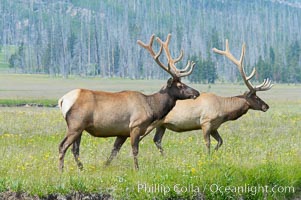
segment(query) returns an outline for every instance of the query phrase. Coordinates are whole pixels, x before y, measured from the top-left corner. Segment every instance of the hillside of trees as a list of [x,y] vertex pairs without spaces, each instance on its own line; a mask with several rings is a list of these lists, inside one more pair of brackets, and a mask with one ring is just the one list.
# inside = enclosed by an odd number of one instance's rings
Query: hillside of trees
[[[188,78],[193,82],[213,83],[217,81],[240,81],[239,73],[235,66],[222,56],[212,53],[213,46],[223,50],[228,37],[231,51],[237,58],[240,56],[241,46],[245,42],[247,46],[245,60],[246,70],[249,74],[255,65],[257,72],[255,79],[261,82],[265,78],[271,78],[274,82],[285,83],[301,83],[301,2],[294,0],[255,0],[251,1],[237,0],[190,0],[184,1],[162,0],[154,0],[150,1],[134,0],[125,1],[119,0],[49,0],[0,0],[0,48],[9,64],[9,71],[19,73],[42,73],[66,77],[70,75],[112,77],[118,77],[138,79],[160,79],[169,77],[166,73],[156,65],[146,50],[137,45],[137,39],[147,42],[153,33],[164,40],[168,33],[172,34],[170,45],[172,56],[177,57],[182,48],[184,52],[184,58],[176,67],[184,67],[188,59],[193,60],[197,63],[194,73]],[[155,50],[159,45],[155,44]],[[16,50],[11,51],[12,47]]]

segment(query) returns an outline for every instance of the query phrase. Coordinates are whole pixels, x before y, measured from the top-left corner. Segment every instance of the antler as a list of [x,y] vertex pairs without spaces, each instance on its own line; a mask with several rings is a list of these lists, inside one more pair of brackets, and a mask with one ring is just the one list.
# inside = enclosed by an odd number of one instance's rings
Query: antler
[[229,49],[228,40],[226,40],[226,47],[225,51],[222,51],[215,48],[213,48],[213,52],[220,54],[225,56],[230,60],[237,66],[244,81],[244,82],[251,92],[261,91],[265,91],[271,89],[273,85],[269,79],[264,79],[263,83],[257,86],[253,86],[251,82],[249,80],[255,75],[256,71],[256,69],[254,68],[249,76],[246,76],[243,66],[243,62],[245,53],[245,44],[242,45],[242,50],[240,58],[240,60],[237,60],[231,53]]
[[[152,47],[153,42],[155,35],[153,34],[150,39],[149,43],[145,45],[142,41],[138,40],[137,43],[148,51],[151,55],[158,65],[171,75],[173,78],[178,79],[181,77],[187,76],[192,73],[193,67],[194,69],[195,63],[192,61],[191,63],[189,60],[185,68],[180,70],[176,68],[175,63],[179,62],[182,59],[183,55],[183,50],[181,50],[181,52],[178,58],[174,59],[171,58],[171,55],[168,47],[171,36],[171,34],[168,34],[166,41],[164,42],[159,38],[157,37],[156,39],[160,46],[158,53],[155,53]],[[162,52],[162,48],[165,51],[168,62],[168,66],[165,65],[158,59]]]

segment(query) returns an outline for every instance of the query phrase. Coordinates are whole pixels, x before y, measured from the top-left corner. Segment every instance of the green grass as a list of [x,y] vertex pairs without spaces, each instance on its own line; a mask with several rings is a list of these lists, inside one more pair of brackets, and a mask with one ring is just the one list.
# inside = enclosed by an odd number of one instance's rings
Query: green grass
[[[62,175],[58,171],[58,144],[63,139],[65,132],[65,123],[57,108],[0,108],[1,115],[0,120],[0,161],[0,192],[8,189],[12,191],[21,191],[42,196],[51,193],[60,193],[65,194],[73,191],[109,193],[117,199],[125,198],[130,199],[172,198],[188,198],[198,195],[197,189],[209,199],[238,198],[242,196],[247,199],[261,199],[265,196],[269,199],[279,199],[291,197],[301,188],[301,175],[300,122],[300,110],[295,110],[296,102],[288,105],[282,105],[265,113],[252,111],[244,117],[235,122],[225,124],[220,128],[220,132],[225,142],[221,149],[210,157],[206,155],[203,141],[200,131],[195,131],[188,133],[175,133],[168,131],[163,141],[166,157],[161,157],[151,140],[151,136],[145,138],[140,144],[140,152],[139,156],[140,172],[134,172],[129,141],[125,144],[118,157],[109,168],[103,168],[103,164],[110,152],[114,139],[94,138],[87,134],[83,134],[81,149],[81,158],[85,168],[82,172],[78,171],[71,152],[67,151],[65,163],[65,171]],[[250,191],[238,193],[233,191],[222,193],[223,189],[215,191],[217,186],[248,187]],[[286,187],[293,187],[295,191],[277,192],[270,191],[273,187],[282,189]],[[266,187],[270,189],[266,195],[261,191],[255,191],[256,187]],[[138,192],[139,184],[146,184],[149,189]],[[149,191],[158,184],[162,189],[153,192]],[[164,195],[163,188],[172,190]],[[188,192],[175,192],[181,189]]]
[[[66,153],[65,171],[62,175],[58,171],[58,145],[65,135],[66,124],[58,108],[18,107],[0,107],[0,191],[21,191],[40,196],[55,193],[67,194],[76,191],[111,194],[115,199],[194,199],[203,195],[208,199],[286,199],[300,196],[301,184],[301,101],[300,86],[278,85],[270,91],[258,93],[270,106],[270,110],[265,113],[256,111],[250,111],[237,121],[225,123],[220,127],[219,131],[224,141],[223,146],[210,157],[207,156],[201,131],[195,131],[183,133],[176,133],[169,131],[165,134],[163,141],[165,156],[161,156],[152,141],[153,132],[140,143],[139,156],[140,170],[136,173],[133,169],[133,161],[129,139],[125,144],[118,156],[107,169],[103,167],[114,143],[114,138],[95,138],[84,132],[82,139],[80,156],[84,166],[84,171],[78,170],[70,150]],[[4,91],[6,99],[57,99],[55,93],[62,93],[68,90],[71,84],[97,88],[108,87],[109,91],[147,87],[146,94],[157,90],[165,82],[149,81],[83,79],[73,78],[69,80],[57,79],[52,79],[46,76],[21,76],[13,75],[5,79],[15,80],[15,85],[0,86],[0,100]],[[202,91],[212,91],[225,96],[229,96],[242,93],[245,89],[243,85],[213,85],[209,88],[205,85],[193,85]],[[144,184],[147,186],[146,190],[140,189]],[[52,91],[50,95],[45,95],[48,91]],[[35,83],[40,83],[33,89]],[[20,89],[15,94],[14,89]],[[93,85],[98,83],[102,83],[97,86]],[[217,144],[212,140],[213,145]]]
[[10,107],[15,106],[23,106],[30,105],[28,106],[49,107],[53,107],[57,106],[57,100],[51,99],[0,99],[0,105],[2,106],[6,106]]

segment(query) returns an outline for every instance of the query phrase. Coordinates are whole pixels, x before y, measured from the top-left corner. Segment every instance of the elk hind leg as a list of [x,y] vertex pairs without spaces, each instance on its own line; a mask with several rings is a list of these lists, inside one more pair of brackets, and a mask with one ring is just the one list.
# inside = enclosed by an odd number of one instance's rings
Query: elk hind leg
[[113,148],[110,156],[107,160],[105,164],[105,166],[111,165],[110,164],[111,162],[117,154],[126,140],[128,138],[125,136],[117,136],[116,140],[115,140]]
[[68,132],[66,136],[62,141],[59,146],[59,169],[62,173],[64,166],[64,157],[67,150],[71,145],[82,133],[82,131],[72,131],[68,130]]
[[223,143],[223,141],[217,130],[213,131],[212,130],[211,134],[216,141],[218,142],[215,148],[215,150],[218,150],[219,148]]
[[83,170],[83,165],[79,158],[79,153],[81,138],[82,134],[80,134],[76,140],[74,142],[72,146],[72,150],[74,157],[75,160],[79,169],[82,170]]

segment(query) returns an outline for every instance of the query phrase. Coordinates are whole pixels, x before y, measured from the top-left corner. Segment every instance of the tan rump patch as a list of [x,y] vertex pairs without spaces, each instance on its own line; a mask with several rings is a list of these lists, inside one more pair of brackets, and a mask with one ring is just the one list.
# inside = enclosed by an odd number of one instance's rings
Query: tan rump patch
[[66,114],[70,109],[73,105],[77,99],[80,93],[80,89],[76,89],[74,90],[73,90],[64,95],[63,97],[59,99],[58,104],[64,117],[65,118],[66,118]]

